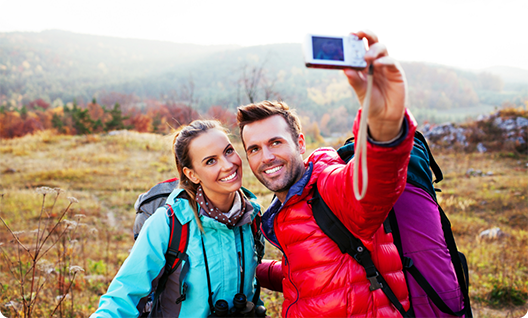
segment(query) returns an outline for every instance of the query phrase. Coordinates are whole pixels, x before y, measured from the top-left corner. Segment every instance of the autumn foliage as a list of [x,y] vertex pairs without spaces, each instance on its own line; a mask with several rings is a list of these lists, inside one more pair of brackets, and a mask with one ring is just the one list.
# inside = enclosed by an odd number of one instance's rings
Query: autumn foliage
[[232,130],[236,125],[236,118],[234,112],[218,106],[212,106],[207,113],[203,115],[186,104],[174,102],[162,102],[155,100],[149,100],[145,102],[146,106],[142,108],[128,106],[124,110],[117,101],[110,107],[98,104],[95,98],[91,102],[84,105],[78,105],[75,101],[64,106],[52,108],[49,104],[41,99],[36,100],[20,108],[8,110],[0,107],[0,138],[11,138],[18,137],[44,130],[55,130],[58,134],[75,135],[80,135],[96,133],[103,133],[115,130],[128,129],[140,132],[148,132],[165,134],[196,119],[203,118],[210,118],[219,120]]

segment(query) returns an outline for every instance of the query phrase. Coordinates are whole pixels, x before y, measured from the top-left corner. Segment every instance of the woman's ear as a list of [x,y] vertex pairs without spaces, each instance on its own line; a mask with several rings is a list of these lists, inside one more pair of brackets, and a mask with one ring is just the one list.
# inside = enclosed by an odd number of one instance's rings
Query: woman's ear
[[186,167],[183,167],[183,172],[188,179],[193,183],[195,184],[199,184],[200,183],[200,179],[198,177],[195,173],[193,169],[190,169]]

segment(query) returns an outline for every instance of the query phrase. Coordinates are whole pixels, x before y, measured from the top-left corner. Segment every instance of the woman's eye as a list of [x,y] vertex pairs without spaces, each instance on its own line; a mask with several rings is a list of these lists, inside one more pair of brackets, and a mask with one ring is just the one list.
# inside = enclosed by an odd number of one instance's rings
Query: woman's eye
[[232,148],[230,148],[226,150],[226,154],[228,155],[233,153],[234,151],[234,149]]
[[214,159],[210,159],[206,161],[206,165],[210,165],[215,163],[217,161]]

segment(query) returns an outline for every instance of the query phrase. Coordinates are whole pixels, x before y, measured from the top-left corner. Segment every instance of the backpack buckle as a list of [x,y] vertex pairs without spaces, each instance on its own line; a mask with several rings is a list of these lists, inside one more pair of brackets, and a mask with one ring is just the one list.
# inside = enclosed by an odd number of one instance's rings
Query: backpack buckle
[[376,274],[373,276],[367,276],[367,278],[370,282],[370,288],[369,286],[370,291],[372,291],[383,288],[382,284],[378,281],[379,274],[377,271]]
[[183,301],[187,299],[186,298],[187,284],[185,283],[183,283],[181,296],[180,297],[176,299],[175,303],[178,304],[179,304]]
[[402,263],[404,269],[409,269],[414,266],[412,259],[408,257],[404,257],[403,261],[403,265]]

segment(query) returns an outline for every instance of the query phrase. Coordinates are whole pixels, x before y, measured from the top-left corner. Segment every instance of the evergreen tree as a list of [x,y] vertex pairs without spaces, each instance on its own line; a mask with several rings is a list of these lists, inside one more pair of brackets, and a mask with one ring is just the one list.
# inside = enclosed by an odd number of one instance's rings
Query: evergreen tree
[[60,133],[65,133],[64,124],[61,117],[58,114],[54,113],[52,117],[51,124],[52,122],[52,127],[56,128]]
[[87,109],[82,109],[78,107],[76,101],[74,101],[72,109],[68,111],[72,119],[73,124],[73,128],[75,129],[77,134],[89,134],[93,131],[94,121],[90,117]]
[[119,103],[115,103],[113,109],[107,112],[111,115],[112,119],[109,121],[105,123],[105,131],[118,130],[127,128],[128,129],[130,127],[125,127],[124,122],[124,120],[128,119],[130,117],[126,117],[122,115],[122,112]]

